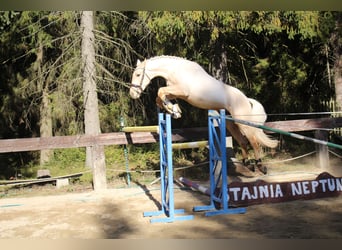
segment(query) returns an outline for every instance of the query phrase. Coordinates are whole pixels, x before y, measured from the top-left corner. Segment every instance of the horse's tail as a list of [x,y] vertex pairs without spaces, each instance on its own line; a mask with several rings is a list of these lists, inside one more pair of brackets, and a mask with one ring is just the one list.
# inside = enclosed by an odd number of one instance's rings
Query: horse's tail
[[[259,124],[264,124],[267,118],[267,117],[266,113],[262,104],[256,100],[251,98],[248,98],[250,103],[251,103],[252,110],[251,111],[254,116],[251,117],[253,123],[254,122],[255,122]],[[262,129],[256,129],[255,134],[254,134],[258,142],[264,146],[268,147],[273,148],[277,147],[278,143],[278,140],[273,139],[266,135]]]
[[264,146],[271,148],[273,148],[277,147],[278,143],[278,140],[270,138],[268,135],[266,135],[262,129],[257,129],[255,135],[256,138],[258,142]]

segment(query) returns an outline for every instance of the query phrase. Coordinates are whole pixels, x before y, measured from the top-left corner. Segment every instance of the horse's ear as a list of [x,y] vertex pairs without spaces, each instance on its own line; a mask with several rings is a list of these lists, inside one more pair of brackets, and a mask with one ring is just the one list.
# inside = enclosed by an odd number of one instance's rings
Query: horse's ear
[[146,62],[146,60],[145,58],[143,62],[141,62],[138,58],[137,63],[136,67],[137,66],[139,66],[141,64]]

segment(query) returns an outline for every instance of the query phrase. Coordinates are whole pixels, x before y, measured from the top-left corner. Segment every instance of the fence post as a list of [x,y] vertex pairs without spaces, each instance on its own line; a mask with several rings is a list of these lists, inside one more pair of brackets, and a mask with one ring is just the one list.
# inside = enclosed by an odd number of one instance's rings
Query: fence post
[[[316,143],[317,167],[321,168],[319,169],[323,169],[327,170],[327,167],[328,169],[330,165],[329,160],[329,150],[327,145],[317,144]],[[323,130],[316,130],[314,133],[315,138],[319,140],[327,141],[328,139],[328,132]]]

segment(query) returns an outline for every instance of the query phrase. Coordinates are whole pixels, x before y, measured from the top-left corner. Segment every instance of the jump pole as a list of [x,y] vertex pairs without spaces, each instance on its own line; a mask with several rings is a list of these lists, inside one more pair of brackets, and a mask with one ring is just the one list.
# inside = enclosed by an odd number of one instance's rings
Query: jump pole
[[[192,209],[195,211],[206,211],[204,216],[211,216],[223,214],[240,214],[246,212],[246,208],[229,208],[228,185],[227,172],[228,164],[227,166],[226,149],[226,121],[225,110],[221,108],[219,116],[212,115],[212,111],[208,110],[208,120],[209,142],[209,167],[210,189],[209,196],[210,194],[210,204],[206,206],[197,206]],[[219,203],[221,204],[220,208],[215,207],[215,203]],[[219,129],[218,128],[218,132],[215,127],[215,121],[218,125]],[[217,169],[220,167],[221,165],[221,169]],[[219,189],[219,192],[215,191]]]
[[191,149],[196,148],[207,147],[208,145],[208,141],[206,140],[202,140],[204,141],[187,142],[181,143],[173,143],[172,145],[172,149],[178,150],[185,149]]
[[342,145],[337,144],[327,141],[313,138],[290,132],[285,131],[278,129],[273,128],[263,125],[258,124],[243,120],[237,119],[232,118],[231,116],[226,116],[225,119],[226,119],[233,122],[239,123],[250,126],[277,133],[292,137],[298,139],[303,140],[310,141],[314,143],[322,145],[339,149],[342,149]]
[[122,132],[128,133],[135,132],[154,132],[159,133],[159,127],[155,125],[151,125],[153,126],[142,126],[128,127],[124,127],[122,128]]
[[180,214],[184,214],[184,209],[175,209],[174,204],[173,172],[172,149],[171,117],[170,114],[159,113],[158,116],[159,140],[160,152],[160,158],[161,192],[161,210],[149,212],[144,212],[142,216],[147,217],[160,216],[164,215],[164,217],[152,218],[150,220],[151,223],[162,222],[171,222],[185,220],[193,220],[193,215],[189,215],[175,216]]

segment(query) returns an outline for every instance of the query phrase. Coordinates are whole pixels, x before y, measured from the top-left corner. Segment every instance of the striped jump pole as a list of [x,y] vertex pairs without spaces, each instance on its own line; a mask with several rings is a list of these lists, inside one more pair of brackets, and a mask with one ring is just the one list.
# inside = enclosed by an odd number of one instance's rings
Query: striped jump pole
[[294,133],[285,131],[278,129],[273,128],[263,125],[258,124],[243,120],[237,119],[235,119],[230,116],[226,116],[225,118],[230,121],[231,121],[258,128],[281,134],[292,137],[298,139],[303,140],[310,141],[314,143],[339,149],[342,149],[342,145],[337,144],[322,140]]
[[204,141],[187,142],[179,143],[173,143],[172,145],[172,149],[178,150],[183,149],[191,149],[198,148],[207,147],[209,144],[207,140],[202,140]]
[[210,194],[210,187],[206,187],[201,185],[197,183],[187,179],[183,177],[181,177],[180,176],[179,181],[188,186],[196,190],[200,191],[200,192],[209,196]]
[[176,216],[180,214],[184,214],[184,209],[175,209],[174,202],[173,174],[172,147],[171,119],[170,114],[159,113],[158,119],[159,133],[160,157],[160,164],[161,186],[161,210],[143,213],[144,217],[163,216],[165,217],[151,218],[150,221],[151,223],[162,222],[171,222],[183,220],[192,220],[194,215],[188,215]]

